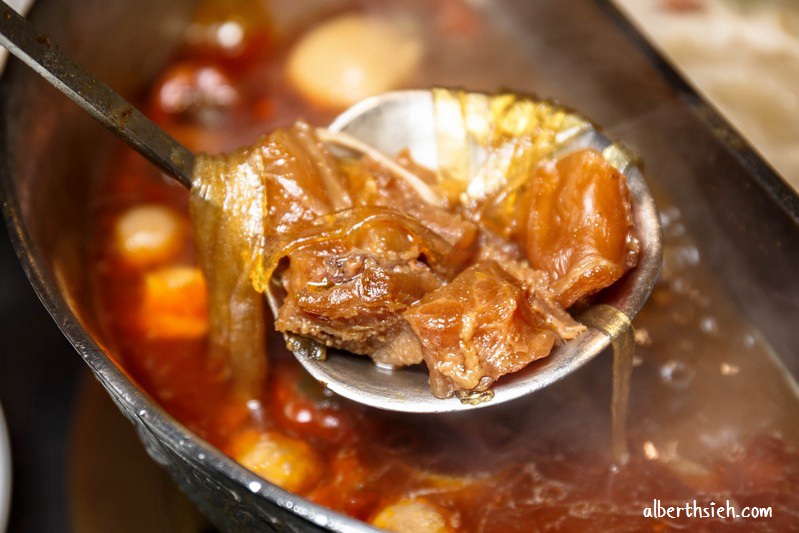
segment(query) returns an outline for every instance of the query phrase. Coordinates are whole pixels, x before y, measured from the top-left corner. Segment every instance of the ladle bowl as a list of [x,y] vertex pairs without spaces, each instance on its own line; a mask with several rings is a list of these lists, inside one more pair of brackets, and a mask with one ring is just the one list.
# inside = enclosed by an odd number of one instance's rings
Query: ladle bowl
[[[604,351],[620,335],[631,333],[630,322],[648,298],[658,276],[662,260],[661,232],[658,214],[652,195],[632,152],[620,144],[614,143],[586,120],[586,126],[569,134],[569,141],[558,151],[565,153],[586,148],[596,149],[625,176],[632,198],[633,214],[641,246],[638,264],[610,288],[604,292],[590,309],[579,318],[590,328],[581,336],[558,347],[547,357],[533,363],[521,371],[501,377],[492,387],[493,394],[465,400],[454,397],[440,400],[431,393],[426,369],[414,367],[393,369],[373,364],[369,358],[335,352],[321,361],[311,343],[291,343],[295,355],[308,372],[334,392],[349,399],[378,408],[403,412],[432,413],[469,410],[499,404],[523,397],[549,385],[573,372]],[[415,161],[429,168],[437,168],[437,156],[433,92],[425,90],[407,90],[382,94],[357,103],[337,117],[330,126],[330,130],[346,133],[367,143],[389,158],[408,148]]]

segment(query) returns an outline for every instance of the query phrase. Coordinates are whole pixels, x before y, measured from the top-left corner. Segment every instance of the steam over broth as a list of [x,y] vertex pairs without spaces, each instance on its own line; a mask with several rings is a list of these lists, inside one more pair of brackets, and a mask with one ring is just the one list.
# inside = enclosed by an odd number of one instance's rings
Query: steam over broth
[[[265,326],[270,368],[262,397],[243,396],[218,358],[211,356],[208,344],[207,290],[188,229],[188,194],[129,151],[119,151],[96,197],[94,243],[96,292],[113,348],[126,369],[178,420],[264,478],[319,503],[385,528],[402,528],[423,520],[431,531],[526,531],[550,527],[559,531],[661,529],[690,523],[692,529],[745,531],[786,529],[799,520],[799,466],[796,387],[702,261],[702,253],[681,224],[679,208],[663,195],[657,198],[664,228],[664,272],[650,300],[635,321],[637,347],[627,437],[631,461],[621,469],[612,468],[610,437],[611,357],[601,357],[571,377],[517,403],[456,415],[414,417],[370,410],[333,396],[304,374],[270,323]],[[185,49],[155,82],[146,101],[150,116],[194,151],[222,152],[250,144],[261,134],[302,119],[324,125],[362,90],[387,90],[401,86],[460,85],[475,89],[536,89],[536,79],[512,32],[497,20],[459,0],[388,2],[307,2],[305,9],[241,1],[205,0],[187,35]],[[352,35],[353,21],[378,19],[382,34],[410,44],[397,65],[403,76],[385,76],[370,58],[348,64],[376,77],[366,84],[320,98],[318,86],[307,87],[297,49],[313,56],[313,42],[341,25]],[[665,506],[689,503],[773,507],[773,519],[647,519],[642,512],[657,499]],[[368,40],[381,38],[360,26]]]

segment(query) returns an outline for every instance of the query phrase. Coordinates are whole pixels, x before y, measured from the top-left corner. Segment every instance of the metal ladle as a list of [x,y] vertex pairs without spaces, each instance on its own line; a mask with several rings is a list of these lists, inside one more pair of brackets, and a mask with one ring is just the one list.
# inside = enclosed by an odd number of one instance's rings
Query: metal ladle
[[[438,399],[431,394],[426,368],[387,369],[373,364],[368,358],[334,353],[321,361],[312,343],[297,343],[294,353],[308,372],[338,394],[361,403],[388,410],[424,413],[460,411],[493,405],[520,398],[543,388],[575,371],[611,345],[614,352],[614,427],[623,423],[634,348],[632,319],[644,304],[652,290],[659,273],[662,259],[662,245],[659,218],[652,195],[633,154],[621,144],[614,143],[586,121],[586,126],[572,133],[560,152],[564,153],[585,148],[596,149],[625,176],[632,199],[633,215],[641,246],[637,266],[603,293],[594,305],[576,318],[590,328],[579,337],[555,349],[549,356],[534,362],[521,371],[501,377],[491,388],[491,394],[463,400],[458,398]],[[433,92],[425,90],[408,90],[387,93],[361,101],[342,113],[328,128],[368,142],[386,156],[391,157],[407,148],[415,161],[429,168],[438,168]],[[617,449],[614,454],[618,459],[623,453]],[[614,442],[614,447],[623,445],[619,442]]]
[[[632,196],[635,222],[638,229],[641,247],[638,265],[601,296],[601,300],[578,318],[590,328],[583,335],[557,348],[549,356],[530,365],[522,371],[503,377],[493,386],[490,401],[462,401],[456,398],[438,399],[429,390],[427,371],[420,368],[390,370],[374,365],[368,357],[335,354],[322,362],[313,343],[288,335],[287,339],[296,356],[307,371],[337,394],[363,404],[389,410],[423,413],[462,411],[513,400],[541,389],[581,367],[612,344],[618,377],[614,382],[613,402],[622,404],[628,387],[633,349],[631,321],[650,294],[660,269],[662,246],[657,212],[649,189],[629,152],[590,127],[569,141],[568,150],[590,147],[598,150],[625,175]],[[191,187],[195,156],[116,93],[93,77],[1,0],[0,43],[6,48],[161,169],[187,187]],[[338,117],[329,128],[366,141],[389,157],[407,147],[418,162],[435,169],[435,134],[432,96],[429,91],[400,91],[371,98],[357,104]]]

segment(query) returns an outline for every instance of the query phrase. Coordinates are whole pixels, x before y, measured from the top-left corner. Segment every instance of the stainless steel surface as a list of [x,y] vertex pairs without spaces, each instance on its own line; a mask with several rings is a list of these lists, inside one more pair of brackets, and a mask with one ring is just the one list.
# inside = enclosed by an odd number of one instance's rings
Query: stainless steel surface
[[[524,397],[561,379],[578,369],[605,350],[611,343],[611,337],[600,328],[592,328],[576,339],[557,348],[547,357],[533,363],[523,370],[503,377],[492,386],[493,398],[478,402],[463,402],[456,397],[441,399],[431,394],[427,372],[417,368],[392,370],[374,365],[369,358],[335,352],[322,361],[307,349],[295,350],[295,355],[308,372],[336,393],[357,402],[381,409],[412,413],[438,413],[470,410],[496,405]],[[410,90],[388,93],[362,101],[346,111],[331,124],[330,129],[347,133],[368,143],[392,159],[401,149],[408,148],[416,161],[431,168],[437,167],[433,101],[431,91]],[[661,229],[653,198],[640,169],[627,151],[617,145],[593,127],[578,132],[563,149],[563,153],[589,147],[598,150],[626,176],[632,197],[635,222],[638,229],[641,249],[638,265],[616,284],[612,291],[601,297],[601,303],[614,307],[629,320],[635,316],[650,294],[660,270],[662,255]]]
[[82,373],[77,381],[74,409],[71,414],[71,435],[68,458],[70,466],[67,478],[71,530],[76,533],[212,533],[216,531],[191,503],[164,471],[151,461],[141,446],[134,429],[119,413],[117,408],[97,381],[87,373]]
[[46,35],[36,29],[6,3],[0,1],[0,44],[20,59],[83,109],[169,175],[174,177],[186,187],[190,187],[194,158],[193,154],[106,85],[98,80],[66,54]]

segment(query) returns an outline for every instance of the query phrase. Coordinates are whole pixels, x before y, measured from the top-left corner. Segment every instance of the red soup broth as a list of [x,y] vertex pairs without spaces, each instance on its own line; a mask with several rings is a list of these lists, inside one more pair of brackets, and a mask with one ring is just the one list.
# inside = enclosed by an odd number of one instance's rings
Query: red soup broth
[[[799,469],[796,386],[705,265],[696,243],[681,224],[679,208],[667,197],[659,196],[665,239],[665,268],[650,300],[635,321],[637,348],[626,439],[632,453],[628,465],[614,467],[610,451],[610,357],[600,358],[580,372],[522,401],[463,414],[411,416],[377,411],[338,398],[309,378],[287,352],[281,335],[269,333],[270,374],[262,398],[242,398],[233,391],[223,366],[208,356],[206,286],[197,267],[188,214],[188,193],[128,149],[119,149],[96,196],[93,277],[105,328],[120,362],[151,395],[186,426],[267,479],[323,505],[380,526],[403,529],[403,520],[426,520],[431,531],[660,530],[678,527],[706,530],[782,530],[796,527],[799,511]],[[325,125],[342,107],[314,98],[286,76],[287,64],[304,36],[328,21],[355,13],[402,21],[422,48],[420,58],[397,87],[456,85],[479,89],[536,86],[512,31],[461,0],[390,2],[306,2],[268,8],[257,2],[206,0],[187,31],[184,48],[154,82],[142,103],[151,118],[194,151],[221,152],[252,143],[259,135],[299,119]],[[687,504],[713,509],[730,505],[740,512],[748,506],[771,508],[771,518],[685,517]],[[658,507],[683,506],[680,518],[657,517]],[[143,245],[124,231],[143,227],[151,233]],[[493,61],[485,50],[503,50],[503,61]]]

